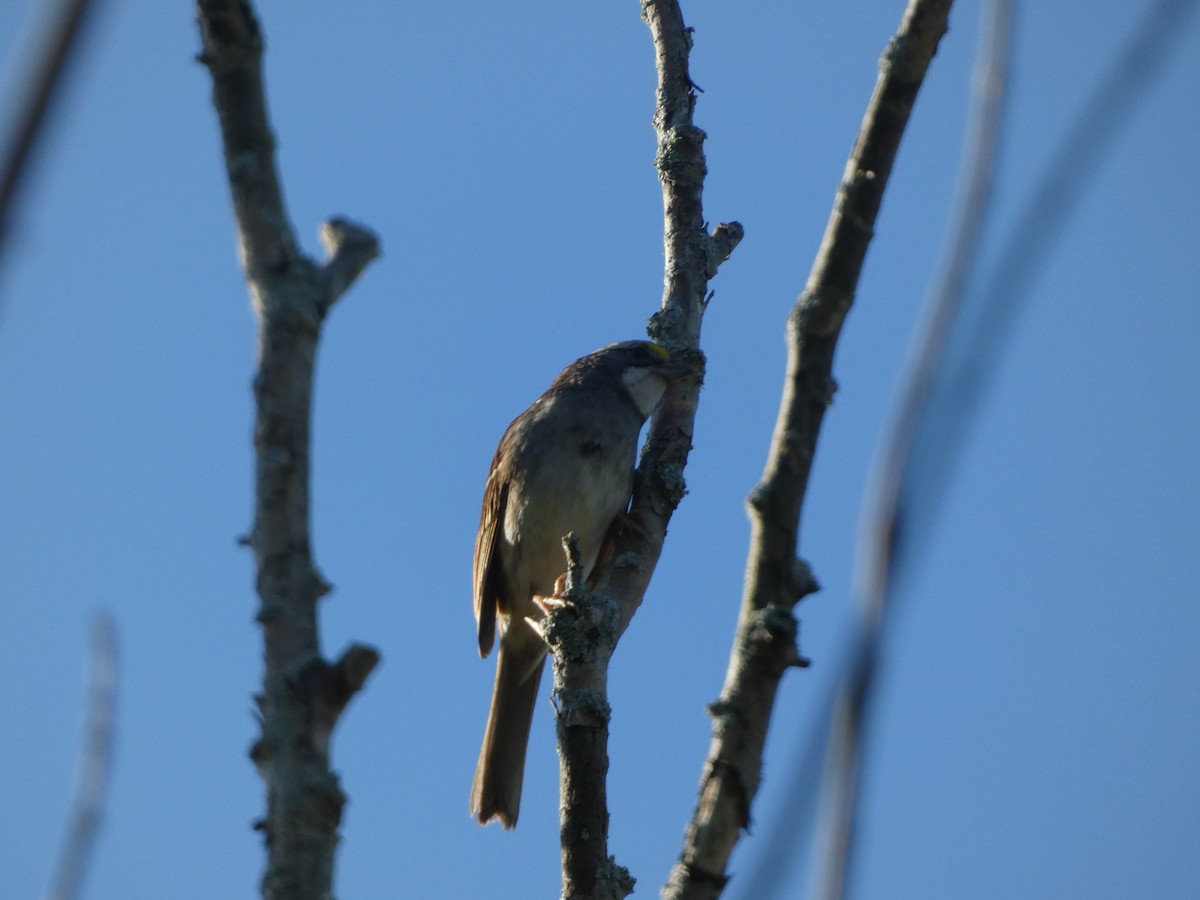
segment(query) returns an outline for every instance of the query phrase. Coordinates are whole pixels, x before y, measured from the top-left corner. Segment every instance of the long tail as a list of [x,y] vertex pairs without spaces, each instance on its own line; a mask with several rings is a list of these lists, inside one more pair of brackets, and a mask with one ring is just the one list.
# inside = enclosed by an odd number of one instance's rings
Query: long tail
[[532,667],[526,655],[518,652],[501,641],[497,662],[497,673],[489,718],[477,767],[471,797],[471,812],[483,825],[497,818],[506,830],[517,824],[527,747],[540,681],[545,662],[545,655]]

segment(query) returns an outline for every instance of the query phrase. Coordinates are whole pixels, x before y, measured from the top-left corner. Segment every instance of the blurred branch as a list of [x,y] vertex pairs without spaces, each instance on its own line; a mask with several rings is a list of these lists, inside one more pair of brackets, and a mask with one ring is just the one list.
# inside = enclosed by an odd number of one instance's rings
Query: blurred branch
[[56,870],[54,885],[47,900],[72,900],[79,896],[87,866],[102,817],[113,760],[117,692],[118,652],[115,625],[110,615],[100,613],[92,623],[92,652],[89,679],[86,738],[81,760],[77,791],[64,849]]
[[[1062,117],[1066,127],[1042,173],[1037,177],[1004,236],[994,241],[999,249],[985,276],[976,279],[956,318],[930,389],[921,427],[912,426],[913,443],[900,502],[906,546],[911,547],[934,515],[974,416],[995,373],[1002,350],[1042,270],[1053,255],[1066,228],[1117,141],[1128,131],[1132,118],[1161,73],[1191,33],[1189,19],[1200,7],[1198,0],[1152,0],[1138,17],[1123,46],[1113,53],[1078,110]],[[878,558],[862,557],[867,569],[878,568]],[[893,548],[890,561],[894,567],[903,555]]]
[[903,479],[915,436],[928,405],[936,376],[980,246],[995,173],[1007,86],[1014,11],[1012,0],[989,0],[981,30],[979,58],[975,69],[974,94],[964,158],[958,180],[956,207],[948,232],[949,244],[925,309],[899,389],[891,426],[881,450],[869,497],[860,548],[858,592],[864,604],[865,629],[876,636],[884,621],[889,584],[896,573],[894,554],[907,537],[902,500]]
[[323,265],[309,259],[297,247],[277,173],[262,76],[263,37],[249,0],[198,0],[198,16],[203,48],[200,58],[211,73],[244,269],[259,322],[259,366],[254,385],[257,412],[255,429],[256,479],[255,525],[248,542],[255,553],[266,662],[262,694],[258,698],[263,731],[251,754],[267,785],[267,816],[258,827],[265,832],[269,860],[262,884],[263,897],[323,900],[331,895],[334,855],[345,797],[329,764],[329,742],[338,718],[380,659],[372,647],[354,645],[333,665],[321,656],[316,605],[329,590],[312,559],[309,525],[310,435],[313,370],[321,324],[331,307],[379,251],[377,239],[369,230],[342,219],[328,221],[321,232],[330,255]]
[[978,408],[1002,346],[1036,276],[1103,159],[1184,31],[1184,18],[1196,8],[1195,0],[1163,0],[1151,6],[1121,52],[1117,54],[1068,130],[1004,243],[990,277],[973,300],[967,291],[980,244],[999,140],[1013,16],[1012,0],[992,0],[984,28],[971,135],[960,181],[958,210],[942,270],[930,294],[901,387],[891,427],[881,445],[860,542],[856,587],[863,604],[862,620],[833,721],[826,778],[829,815],[823,897],[836,900],[846,895],[854,848],[856,811],[866,745],[864,740],[882,648],[905,568],[913,561],[918,538],[934,514],[973,414]]
[[633,889],[633,879],[607,853],[608,814],[605,803],[608,708],[606,690],[608,660],[643,599],[663,547],[668,520],[685,493],[682,474],[689,453],[704,363],[699,340],[709,281],[734,250],[744,233],[739,223],[722,224],[708,234],[702,212],[702,194],[706,168],[703,151],[704,133],[692,123],[696,91],[687,71],[692,31],[685,26],[676,0],[642,0],[642,13],[653,38],[658,78],[654,121],[658,144],[655,162],[663,189],[665,285],[661,308],[651,319],[647,332],[678,359],[692,361],[697,376],[673,384],[653,418],[637,472],[629,516],[614,528],[608,552],[592,574],[591,590],[577,599],[572,615],[608,622],[609,627],[588,627],[588,646],[579,652],[561,649],[555,655],[555,689],[560,708],[559,721],[564,897],[623,897]]
[[800,516],[823,415],[835,391],[831,365],[841,326],[850,308],[895,155],[928,65],[946,28],[951,0],[912,0],[880,63],[880,73],[809,279],[788,320],[789,361],[783,399],[764,476],[749,498],[752,534],[744,597],[731,660],[722,694],[710,710],[714,719],[713,739],[702,779],[700,801],[686,835],[684,850],[664,892],[670,898],[717,897],[725,887],[727,863],[741,831],[749,826],[751,807],[760,783],[763,748],[778,686],[787,669],[804,664],[796,645],[797,624],[793,612],[795,603],[818,588],[811,571],[797,556]]
[[71,57],[80,44],[80,38],[94,3],[90,0],[59,0],[57,10],[49,15],[39,52],[33,61],[26,77],[16,76],[23,87],[0,152],[0,261],[3,254],[11,224],[10,215],[39,139],[57,98]]

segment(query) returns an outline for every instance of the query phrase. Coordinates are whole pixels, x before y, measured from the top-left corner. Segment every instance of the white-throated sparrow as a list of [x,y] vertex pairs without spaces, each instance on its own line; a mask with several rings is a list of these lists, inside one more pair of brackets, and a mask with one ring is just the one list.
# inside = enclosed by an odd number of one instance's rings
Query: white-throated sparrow
[[500,644],[492,705],[471,795],[471,811],[482,824],[497,818],[506,829],[515,826],[518,815],[527,745],[547,648],[541,636],[525,620],[542,616],[531,597],[553,595],[556,580],[567,570],[561,539],[569,532],[576,532],[585,575],[591,570],[612,523],[628,509],[639,432],[670,383],[689,372],[662,347],[644,340],[616,343],[571,363],[537,401],[511,423],[500,442],[488,476],[474,558],[474,603],[481,657],[489,655],[499,626]]

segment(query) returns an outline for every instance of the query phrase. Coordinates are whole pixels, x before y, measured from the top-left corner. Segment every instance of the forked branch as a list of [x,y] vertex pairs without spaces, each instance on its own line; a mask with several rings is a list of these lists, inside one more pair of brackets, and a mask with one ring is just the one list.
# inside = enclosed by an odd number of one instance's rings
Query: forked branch
[[338,718],[380,659],[374,648],[354,645],[333,665],[322,658],[316,604],[329,589],[313,563],[309,526],[310,436],[313,369],[321,325],[331,307],[379,251],[377,239],[369,230],[342,220],[331,220],[322,231],[330,257],[321,265],[299,250],[285,206],[262,78],[263,38],[249,0],[198,0],[198,15],[203,48],[200,58],[211,73],[244,269],[259,322],[259,367],[254,381],[256,474],[255,522],[247,542],[255,553],[266,664],[261,696],[262,735],[251,754],[267,784],[267,815],[258,826],[265,834],[269,860],[261,889],[266,898],[326,898],[331,895],[334,855],[344,797],[329,764],[329,738]]

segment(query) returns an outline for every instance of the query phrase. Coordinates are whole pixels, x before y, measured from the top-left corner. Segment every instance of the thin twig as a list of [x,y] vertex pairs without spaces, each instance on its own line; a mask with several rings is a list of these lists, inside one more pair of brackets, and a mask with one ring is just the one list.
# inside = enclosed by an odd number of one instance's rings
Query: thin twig
[[52,110],[72,56],[79,46],[84,27],[96,3],[91,0],[60,0],[57,11],[48,16],[49,23],[41,43],[41,51],[31,64],[28,75],[17,80],[26,86],[21,96],[16,102],[10,133],[5,135],[0,150],[0,260],[12,225],[10,215],[40,136]]
[[939,274],[926,305],[901,385],[891,430],[882,447],[881,460],[871,491],[872,510],[866,518],[858,593],[865,603],[865,616],[873,629],[883,618],[888,580],[895,572],[891,556],[901,538],[900,502],[902,478],[913,440],[932,391],[934,379],[977,256],[990,203],[1003,117],[1014,14],[1012,0],[989,0],[981,31],[979,56],[974,77],[974,92],[965,152],[957,187],[956,208],[948,233],[951,237]]
[[92,645],[88,695],[86,739],[80,761],[80,771],[72,814],[63,851],[48,900],[75,900],[80,893],[102,819],[113,762],[116,710],[118,691],[118,651],[115,623],[107,613],[95,616],[92,626]]
[[743,602],[732,657],[721,698],[712,706],[713,738],[701,783],[700,800],[686,834],[684,849],[663,894],[671,898],[707,898],[719,896],[726,882],[728,861],[742,830],[749,826],[751,807],[761,780],[762,752],[778,686],[786,670],[805,663],[797,650],[794,605],[818,587],[811,571],[797,556],[800,517],[822,419],[835,391],[831,364],[843,321],[851,306],[893,161],[927,67],[945,30],[951,0],[912,0],[880,64],[880,74],[810,277],[788,320],[789,358],[783,399],[764,476],[749,498],[752,537]]
[[295,239],[275,163],[275,141],[270,127],[262,78],[263,37],[249,0],[198,0],[203,51],[200,58],[211,72],[244,268],[259,322],[259,366],[255,381],[256,520],[248,543],[255,553],[266,662],[262,693],[257,699],[262,718],[262,736],[250,753],[267,785],[267,815],[258,827],[265,833],[269,860],[261,887],[264,898],[325,900],[332,891],[334,853],[345,799],[329,761],[330,736],[343,710],[380,660],[375,648],[353,644],[335,664],[321,655],[316,602],[330,590],[313,563],[309,525],[309,453],[314,363],[322,322],[339,297],[379,252],[378,241],[369,230],[341,219],[331,220],[321,230],[330,257],[322,265],[302,254]]

